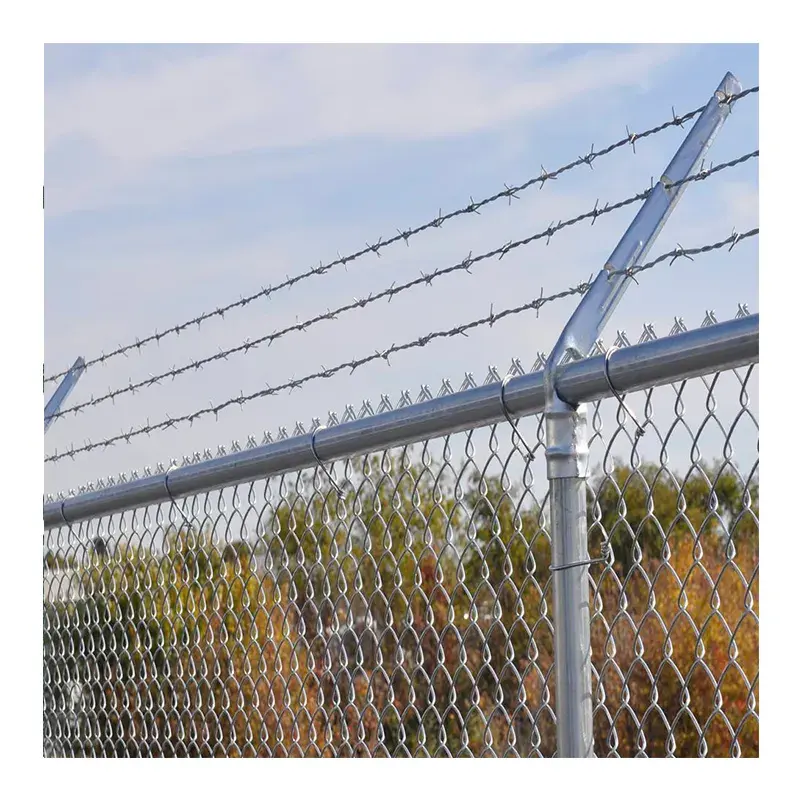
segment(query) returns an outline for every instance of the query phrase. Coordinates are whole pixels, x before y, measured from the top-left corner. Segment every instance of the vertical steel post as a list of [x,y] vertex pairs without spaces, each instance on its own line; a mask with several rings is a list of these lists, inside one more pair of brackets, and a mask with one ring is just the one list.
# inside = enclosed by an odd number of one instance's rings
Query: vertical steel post
[[588,463],[588,432],[585,406],[573,407],[559,398],[557,387],[558,367],[566,360],[583,358],[597,339],[631,281],[627,275],[611,274],[632,267],[646,255],[687,185],[679,183],[692,174],[730,112],[730,98],[741,91],[741,85],[733,75],[728,73],[697,120],[657,184],[652,190],[605,265],[583,298],[564,329],[549,358],[544,373],[546,396],[546,456],[550,495],[555,628],[557,743],[559,757],[590,757],[594,756],[591,661],[588,536],[587,529],[586,482]]
[[53,421],[53,417],[60,409],[62,405],[75,386],[85,370],[85,362],[83,358],[79,357],[67,373],[55,391],[46,405],[44,411],[44,432],[46,433]]

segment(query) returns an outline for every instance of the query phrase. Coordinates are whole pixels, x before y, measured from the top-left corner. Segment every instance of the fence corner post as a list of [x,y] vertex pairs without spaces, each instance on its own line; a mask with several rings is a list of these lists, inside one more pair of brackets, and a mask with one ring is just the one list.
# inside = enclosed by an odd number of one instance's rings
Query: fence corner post
[[557,370],[565,359],[586,357],[630,284],[629,270],[647,254],[686,188],[686,183],[730,113],[730,99],[742,90],[740,82],[730,73],[726,74],[616,247],[603,268],[583,296],[556,343],[544,370],[545,394],[546,461],[550,493],[555,644],[557,747],[559,757],[594,757],[592,708],[588,533],[586,499],[586,483],[588,468],[588,431],[585,407],[573,407],[560,398],[556,384]]

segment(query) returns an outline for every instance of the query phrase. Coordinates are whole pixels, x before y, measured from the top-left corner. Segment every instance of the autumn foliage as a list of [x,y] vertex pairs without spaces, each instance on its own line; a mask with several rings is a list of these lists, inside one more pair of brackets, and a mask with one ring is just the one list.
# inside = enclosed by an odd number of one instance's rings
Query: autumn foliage
[[[46,555],[45,581],[76,580],[80,590],[44,602],[45,739],[54,755],[195,757],[392,756],[553,756],[557,746],[548,516],[527,490],[513,487],[504,475],[463,474],[425,458],[414,462],[406,451],[399,457],[369,457],[350,479],[343,497],[309,478],[282,485],[279,502],[266,504],[244,539],[204,522],[168,529],[163,542],[122,535],[106,552],[83,546]],[[601,756],[758,756],[758,477],[741,478],[732,467],[704,466],[679,480],[653,464],[634,470],[620,467],[591,479],[588,499],[591,552],[609,539],[614,562],[591,566],[595,752]]]

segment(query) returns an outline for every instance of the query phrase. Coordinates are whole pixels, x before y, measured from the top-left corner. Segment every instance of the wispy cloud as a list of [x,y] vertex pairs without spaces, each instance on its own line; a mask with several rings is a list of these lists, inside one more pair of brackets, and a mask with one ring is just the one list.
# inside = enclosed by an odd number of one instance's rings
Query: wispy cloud
[[737,220],[741,220],[740,225],[746,224],[757,227],[759,218],[759,194],[757,184],[731,180],[726,183],[723,196],[727,214]]
[[296,150],[338,140],[368,137],[388,141],[414,141],[474,133],[563,107],[596,90],[643,85],[652,71],[673,59],[681,49],[674,46],[603,48],[586,52],[565,48],[483,47],[391,47],[378,45],[309,47],[227,47],[217,51],[145,60],[133,70],[92,71],[51,87],[46,94],[46,162],[51,214],[99,201],[117,186],[141,181],[146,168],[169,159],[194,159],[268,149]]

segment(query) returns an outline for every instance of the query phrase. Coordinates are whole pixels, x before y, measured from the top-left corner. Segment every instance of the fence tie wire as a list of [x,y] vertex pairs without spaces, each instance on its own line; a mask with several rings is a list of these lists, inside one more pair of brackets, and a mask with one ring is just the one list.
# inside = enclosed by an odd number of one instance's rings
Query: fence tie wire
[[604,377],[609,388],[618,401],[620,405],[632,419],[636,427],[635,438],[635,443],[645,432],[644,428],[639,422],[636,416],[624,400],[624,396],[619,393],[612,383],[609,372],[610,360],[611,355],[620,348],[616,345],[611,347],[606,351],[604,361]]
[[512,444],[514,435],[525,449],[526,453],[525,457],[527,461],[533,461],[535,457],[532,450],[521,433],[516,422],[512,418],[507,407],[505,400],[505,389],[512,376],[510,374],[505,376],[500,385],[500,400],[503,413],[506,419],[511,427],[513,432],[512,439]]
[[164,475],[164,487],[172,507],[181,515],[191,530],[192,525],[191,521],[184,511],[177,503],[169,487],[169,474],[177,468],[177,464],[173,463],[166,471]]
[[321,460],[316,449],[315,440],[316,434],[321,430],[325,429],[326,426],[319,426],[313,430],[311,434],[310,443],[312,454],[319,468],[327,478],[336,491],[337,495],[340,499],[344,496],[344,492],[342,488],[333,477],[332,473],[328,470]]
[[609,541],[604,541],[600,547],[601,556],[597,558],[592,558],[562,565],[551,565],[549,568],[551,572],[557,572],[583,566],[588,566],[597,563],[609,563],[609,557],[613,558],[613,550]]

